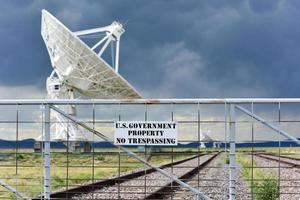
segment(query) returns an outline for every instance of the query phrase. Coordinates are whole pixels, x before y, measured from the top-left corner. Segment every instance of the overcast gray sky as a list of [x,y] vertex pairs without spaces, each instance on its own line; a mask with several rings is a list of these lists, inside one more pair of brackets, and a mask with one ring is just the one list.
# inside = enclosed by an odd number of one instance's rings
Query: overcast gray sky
[[116,20],[127,23],[125,27],[126,31],[121,40],[121,49],[120,72],[124,77],[146,97],[154,98],[233,97],[299,97],[300,77],[300,24],[300,1],[296,0],[191,0],[158,1],[134,0],[104,0],[100,1],[92,0],[63,1],[55,0],[49,1],[35,0],[9,0],[0,2],[0,98],[37,98],[46,96],[45,81],[51,70],[51,64],[44,44],[40,35],[41,10],[46,9],[54,15],[73,31],[107,25]]

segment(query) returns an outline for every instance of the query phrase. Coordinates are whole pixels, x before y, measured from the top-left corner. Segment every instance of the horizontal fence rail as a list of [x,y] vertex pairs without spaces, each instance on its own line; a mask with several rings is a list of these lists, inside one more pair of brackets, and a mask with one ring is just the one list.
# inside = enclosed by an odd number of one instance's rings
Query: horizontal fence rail
[[212,99],[206,98],[208,99],[91,99],[87,100],[81,99],[21,99],[23,100],[15,99],[0,99],[0,104],[5,105],[26,105],[49,104],[61,105],[70,104],[120,104],[124,103],[125,104],[129,103],[138,104],[170,104],[174,103],[179,104],[193,104],[197,103],[210,104],[222,104],[229,103],[235,104],[256,103],[300,103],[300,98],[220,98]]

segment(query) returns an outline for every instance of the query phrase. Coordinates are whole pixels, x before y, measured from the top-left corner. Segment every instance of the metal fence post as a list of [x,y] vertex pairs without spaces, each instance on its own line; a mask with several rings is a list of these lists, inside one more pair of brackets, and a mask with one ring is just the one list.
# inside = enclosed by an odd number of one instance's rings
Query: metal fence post
[[44,118],[44,123],[45,127],[44,131],[43,152],[44,164],[43,162],[44,172],[44,195],[43,195],[45,200],[50,200],[51,184],[50,181],[50,108],[49,104],[47,104],[45,105]]
[[235,110],[235,106],[234,104],[230,104],[230,122],[229,126],[230,130],[229,140],[230,144],[230,152],[229,156],[230,160],[230,164],[229,168],[230,172],[229,191],[229,199],[231,200],[235,200],[236,194],[236,170],[235,151],[235,131],[236,127]]

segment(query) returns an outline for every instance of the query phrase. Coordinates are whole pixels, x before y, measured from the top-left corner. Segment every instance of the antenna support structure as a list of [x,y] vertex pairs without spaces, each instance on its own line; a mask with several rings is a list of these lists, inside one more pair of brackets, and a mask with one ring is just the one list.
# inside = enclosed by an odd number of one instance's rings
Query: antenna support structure
[[119,73],[118,72],[119,68],[119,58],[120,42],[120,38],[121,36],[125,31],[122,24],[116,21],[115,20],[112,24],[104,27],[102,27],[90,29],[74,32],[75,35],[79,37],[98,33],[105,33],[105,37],[98,41],[95,45],[90,48],[95,51],[95,50],[99,48],[101,49],[97,53],[100,58],[106,49],[110,43],[114,42],[116,43],[115,48],[115,56],[114,65],[115,72]]

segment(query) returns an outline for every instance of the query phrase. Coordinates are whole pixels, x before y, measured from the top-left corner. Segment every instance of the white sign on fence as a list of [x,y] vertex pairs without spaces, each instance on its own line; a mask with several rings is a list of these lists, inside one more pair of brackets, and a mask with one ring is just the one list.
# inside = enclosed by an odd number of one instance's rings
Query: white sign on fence
[[178,133],[177,131],[178,125],[176,122],[158,121],[119,121],[115,123],[114,145],[146,145],[153,146],[151,145],[168,146],[172,146],[177,145],[177,137]]

